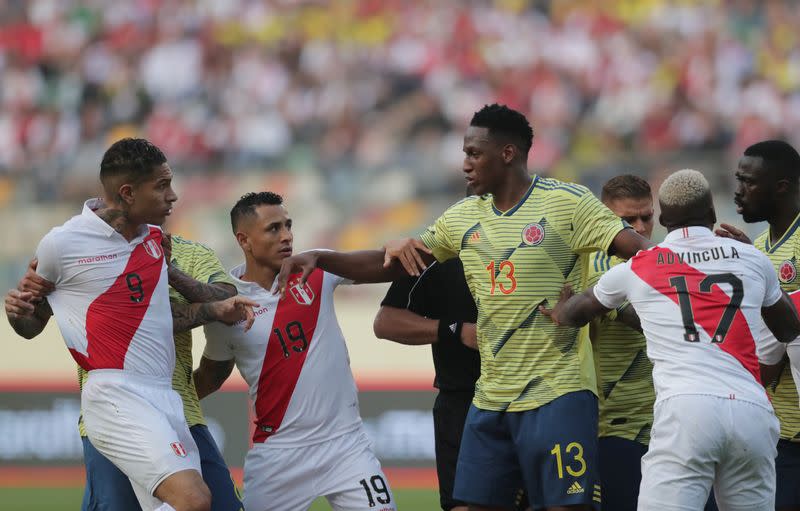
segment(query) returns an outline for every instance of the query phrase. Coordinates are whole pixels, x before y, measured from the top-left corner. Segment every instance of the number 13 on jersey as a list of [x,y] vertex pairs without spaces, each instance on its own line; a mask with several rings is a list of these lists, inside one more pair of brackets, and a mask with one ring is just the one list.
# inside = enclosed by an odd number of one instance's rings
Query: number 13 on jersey
[[496,267],[496,263],[493,259],[485,269],[488,271],[490,280],[490,294],[494,296],[497,289],[504,295],[512,294],[516,289],[517,285],[517,281],[514,273],[515,269],[513,262],[506,260],[502,261]]

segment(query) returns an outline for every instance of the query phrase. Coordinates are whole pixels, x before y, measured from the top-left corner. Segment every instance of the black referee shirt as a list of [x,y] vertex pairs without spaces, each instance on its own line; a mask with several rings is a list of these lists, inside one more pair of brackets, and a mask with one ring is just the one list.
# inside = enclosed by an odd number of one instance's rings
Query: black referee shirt
[[[393,282],[381,305],[405,309],[428,318],[438,320],[443,318],[473,323],[477,322],[477,309],[465,279],[461,259],[455,258],[442,263],[432,263],[419,278],[412,276]],[[443,391],[467,391],[474,392],[475,383],[480,373],[480,360],[478,352],[450,339],[441,340],[431,345],[435,372],[434,386]]]

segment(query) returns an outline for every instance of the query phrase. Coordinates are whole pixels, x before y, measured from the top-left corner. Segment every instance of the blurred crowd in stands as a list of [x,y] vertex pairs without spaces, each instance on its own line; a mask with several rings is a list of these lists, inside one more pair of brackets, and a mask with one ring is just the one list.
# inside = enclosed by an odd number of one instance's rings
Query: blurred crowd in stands
[[461,133],[472,112],[487,102],[504,102],[528,114],[536,131],[531,167],[551,173],[584,174],[628,153],[649,156],[695,148],[733,154],[754,140],[779,136],[799,141],[800,121],[800,11],[794,1],[566,0],[349,0],[323,1],[187,0],[90,1],[57,0],[0,0],[0,174],[11,184],[27,180],[40,201],[83,192],[82,182],[94,180],[101,154],[113,139],[133,133],[154,140],[182,173],[235,173],[243,169],[312,169],[322,174],[331,193],[350,199],[348,188],[362,176],[399,168],[419,178],[416,191],[433,191],[459,181]]

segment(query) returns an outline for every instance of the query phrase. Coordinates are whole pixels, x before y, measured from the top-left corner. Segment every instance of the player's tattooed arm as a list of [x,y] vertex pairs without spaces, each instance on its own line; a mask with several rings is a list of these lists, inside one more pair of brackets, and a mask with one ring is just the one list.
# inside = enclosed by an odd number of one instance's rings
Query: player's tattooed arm
[[594,318],[606,313],[611,310],[600,303],[595,296],[592,287],[579,295],[575,295],[571,286],[567,284],[561,290],[558,303],[550,310],[542,305],[539,306],[540,313],[550,318],[557,326],[581,327],[585,325]]
[[224,300],[237,294],[236,288],[231,284],[222,282],[209,284],[201,282],[193,278],[173,265],[168,266],[169,285],[172,287],[191,303],[200,303]]
[[218,321],[230,325],[240,322],[244,322],[244,331],[250,330],[255,318],[253,307],[259,307],[258,303],[239,295],[220,301],[188,304],[171,301],[174,333],[180,333],[209,323]]
[[204,356],[201,359],[199,366],[193,373],[193,378],[195,386],[199,399],[202,399],[212,393],[219,389],[224,382],[230,375],[234,366],[234,360],[218,361],[209,359]]

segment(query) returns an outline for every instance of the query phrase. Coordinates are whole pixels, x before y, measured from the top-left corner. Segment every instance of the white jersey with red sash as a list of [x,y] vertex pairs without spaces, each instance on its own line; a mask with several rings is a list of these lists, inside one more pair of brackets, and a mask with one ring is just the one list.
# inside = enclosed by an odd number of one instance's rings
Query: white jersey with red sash
[[139,235],[129,242],[93,212],[103,204],[98,199],[85,202],[82,213],[50,231],[40,242],[36,254],[38,261],[37,273],[55,284],[55,290],[48,298],[66,345],[75,360],[84,370],[115,369],[159,380],[170,381],[175,362],[175,355],[165,262],[161,246],[162,231],[157,226],[143,226]]
[[670,232],[662,243],[652,249],[640,252],[630,260],[613,268],[602,276],[594,290],[595,296],[605,307],[616,308],[626,299],[630,300],[640,318],[647,341],[647,354],[654,364],[653,376],[658,402],[674,395],[701,394],[750,401],[772,409],[760,380],[755,338],[759,333],[761,322],[760,308],[773,305],[782,295],[776,275],[769,260],[753,246],[714,236],[710,230],[703,227],[689,227]]
[[356,430],[361,426],[356,387],[350,367],[348,351],[334,311],[333,292],[338,285],[348,281],[321,270],[315,270],[304,285],[299,284],[299,274],[290,277],[285,298],[278,301],[278,296],[254,283],[239,280],[244,271],[243,264],[230,272],[240,294],[257,302],[255,324],[245,333],[241,323],[231,326],[215,323],[205,326],[206,344],[204,357],[221,361],[234,359],[240,372],[248,384],[250,397],[254,405],[256,427],[252,441],[275,447],[295,448],[326,441]]

